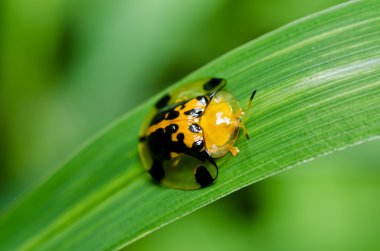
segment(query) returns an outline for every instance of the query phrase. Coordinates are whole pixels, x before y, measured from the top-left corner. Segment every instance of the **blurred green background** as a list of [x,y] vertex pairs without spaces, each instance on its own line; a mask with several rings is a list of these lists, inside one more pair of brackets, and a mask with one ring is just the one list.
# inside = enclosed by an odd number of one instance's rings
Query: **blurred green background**
[[[93,135],[113,121],[170,84],[213,59],[234,48],[291,21],[342,2],[338,0],[257,0],[196,0],[186,1],[164,0],[81,0],[2,0],[0,4],[0,35],[0,70],[0,210],[4,209],[16,198],[58,167]],[[253,185],[196,212],[131,245],[128,250],[253,250],[373,250],[380,247],[376,234],[380,229],[379,204],[377,200],[380,189],[379,159],[377,155],[380,143],[372,142],[318,160]]]

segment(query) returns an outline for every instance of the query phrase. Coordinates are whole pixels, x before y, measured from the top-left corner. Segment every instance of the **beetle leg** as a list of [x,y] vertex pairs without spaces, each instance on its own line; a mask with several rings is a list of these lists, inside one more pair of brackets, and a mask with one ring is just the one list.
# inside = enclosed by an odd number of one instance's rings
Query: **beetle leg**
[[242,123],[241,121],[240,126],[243,130],[245,136],[248,141],[250,138],[247,130],[243,122]]
[[235,157],[239,152],[240,151],[237,147],[233,146],[229,149],[229,150],[231,154]]
[[[257,91],[258,90],[254,90],[252,94],[251,95],[248,105],[245,111],[245,114],[248,115],[250,110],[253,99]],[[243,121],[242,121],[240,126],[243,130],[246,138],[247,138],[248,141],[250,138],[248,134],[248,132],[244,124],[244,123],[246,119],[246,117],[244,117]]]

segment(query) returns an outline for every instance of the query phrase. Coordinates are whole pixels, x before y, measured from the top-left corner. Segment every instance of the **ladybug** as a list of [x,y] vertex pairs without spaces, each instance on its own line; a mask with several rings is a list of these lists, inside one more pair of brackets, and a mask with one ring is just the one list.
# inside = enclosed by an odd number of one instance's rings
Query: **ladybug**
[[[234,145],[241,127],[244,131],[245,135],[249,139],[247,132],[242,122],[243,111],[237,101],[230,92],[220,90],[226,85],[226,80],[221,78],[208,78],[188,83],[183,88],[161,98],[155,105],[154,109],[147,117],[142,127],[138,145],[140,157],[146,170],[154,180],[164,186],[179,189],[189,190],[196,189],[210,185],[218,177],[218,167],[214,159],[220,158],[229,152],[234,156],[240,151]],[[256,91],[251,95],[247,110],[248,111]]]

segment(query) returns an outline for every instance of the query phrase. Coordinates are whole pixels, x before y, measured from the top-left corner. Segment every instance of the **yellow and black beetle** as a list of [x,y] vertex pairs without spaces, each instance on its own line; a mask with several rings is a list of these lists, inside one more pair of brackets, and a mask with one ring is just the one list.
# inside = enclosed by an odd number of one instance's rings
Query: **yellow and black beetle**
[[[214,159],[219,158],[229,152],[235,157],[239,150],[234,145],[241,127],[248,139],[248,135],[242,122],[243,111],[235,98],[229,92],[220,90],[226,85],[226,80],[219,78],[209,78],[192,82],[170,95],[166,95],[160,99],[142,127],[139,142],[139,153],[144,166],[154,180],[167,187],[189,190],[207,186],[217,178],[218,172],[218,167]],[[256,92],[256,91],[251,94],[247,112]]]

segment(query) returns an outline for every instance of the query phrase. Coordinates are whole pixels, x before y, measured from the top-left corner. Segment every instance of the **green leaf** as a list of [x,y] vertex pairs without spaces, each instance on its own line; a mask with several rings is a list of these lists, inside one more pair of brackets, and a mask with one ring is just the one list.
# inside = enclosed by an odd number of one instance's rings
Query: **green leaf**
[[54,250],[71,249],[90,250],[120,248],[168,223],[243,187],[319,156],[379,137],[380,127],[380,2],[376,1],[350,2],[290,24],[233,51],[225,55],[188,76],[172,88],[180,87],[185,82],[208,76],[224,77],[228,80],[227,90],[233,93],[244,107],[253,89],[258,90],[253,106],[253,112],[249,115],[246,125],[252,140],[246,141],[242,135],[235,144],[242,150],[237,157],[226,156],[218,160],[220,170],[218,180],[208,188],[192,191],[185,191],[163,188],[153,184],[144,173],[137,152],[138,131],[144,117],[155,102],[165,91],[131,112],[101,133],[62,167],[7,209],[0,215],[0,250]]

